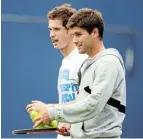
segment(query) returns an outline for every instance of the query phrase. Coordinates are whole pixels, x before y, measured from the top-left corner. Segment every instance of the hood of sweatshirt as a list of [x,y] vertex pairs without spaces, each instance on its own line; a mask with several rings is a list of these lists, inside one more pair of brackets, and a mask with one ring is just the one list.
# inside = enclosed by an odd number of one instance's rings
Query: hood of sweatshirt
[[89,66],[90,65],[100,58],[105,56],[110,55],[116,56],[119,60],[125,72],[125,70],[124,63],[122,58],[120,54],[117,49],[111,48],[107,48],[109,49],[106,49],[97,54],[95,57],[91,58],[88,58],[87,60],[89,64],[90,62]]

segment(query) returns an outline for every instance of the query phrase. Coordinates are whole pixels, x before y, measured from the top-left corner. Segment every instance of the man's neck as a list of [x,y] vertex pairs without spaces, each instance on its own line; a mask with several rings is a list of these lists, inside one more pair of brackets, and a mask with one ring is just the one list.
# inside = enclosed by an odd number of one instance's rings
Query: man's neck
[[94,57],[99,53],[104,50],[105,50],[105,48],[103,42],[104,41],[98,41],[100,42],[96,43],[96,46],[92,48],[92,49],[90,53],[88,53],[88,57],[90,58]]
[[72,42],[68,44],[68,46],[60,50],[63,56],[65,57],[69,55],[76,47]]

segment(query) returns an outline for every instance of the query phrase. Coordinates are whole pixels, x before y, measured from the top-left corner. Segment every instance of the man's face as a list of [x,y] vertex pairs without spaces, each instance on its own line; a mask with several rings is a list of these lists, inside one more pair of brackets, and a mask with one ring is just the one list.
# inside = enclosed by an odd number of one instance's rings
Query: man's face
[[92,35],[88,33],[85,29],[78,27],[74,27],[70,29],[69,30],[70,34],[73,38],[73,41],[78,49],[78,52],[81,54],[86,54],[90,53],[90,52],[92,49],[93,43],[93,39]]
[[67,47],[68,43],[69,43],[70,37],[68,33],[68,31],[64,26],[63,28],[62,21],[58,19],[55,19],[51,20],[50,18],[49,22],[49,26],[50,36],[52,42],[54,46],[54,48],[62,50],[60,49],[62,49],[66,47]]

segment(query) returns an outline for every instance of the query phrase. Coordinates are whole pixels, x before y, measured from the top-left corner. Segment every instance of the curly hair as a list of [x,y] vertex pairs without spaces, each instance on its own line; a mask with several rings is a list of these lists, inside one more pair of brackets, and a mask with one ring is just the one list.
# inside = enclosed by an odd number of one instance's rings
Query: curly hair
[[59,19],[62,21],[62,24],[65,28],[69,19],[76,11],[77,10],[73,8],[72,9],[71,4],[63,4],[63,5],[56,7],[50,11],[48,12],[47,16],[48,20]]
[[99,29],[98,30],[100,39],[103,39],[104,25],[104,24],[103,20],[102,15],[99,11],[90,9],[88,8],[84,8],[82,9],[81,9],[78,11],[73,15],[72,16],[69,20],[67,24],[67,28],[79,27],[83,28],[88,31],[89,35],[93,30],[95,28]]

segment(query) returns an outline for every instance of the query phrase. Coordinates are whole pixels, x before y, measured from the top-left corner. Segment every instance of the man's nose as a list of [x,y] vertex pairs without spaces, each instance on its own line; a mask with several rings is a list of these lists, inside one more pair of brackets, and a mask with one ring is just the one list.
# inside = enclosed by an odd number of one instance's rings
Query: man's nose
[[73,44],[74,42],[77,46],[78,42],[78,40],[74,35],[73,40]]
[[52,31],[50,31],[50,36],[52,39],[55,35],[56,34]]

